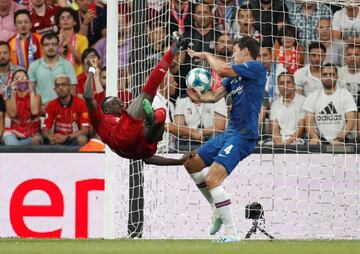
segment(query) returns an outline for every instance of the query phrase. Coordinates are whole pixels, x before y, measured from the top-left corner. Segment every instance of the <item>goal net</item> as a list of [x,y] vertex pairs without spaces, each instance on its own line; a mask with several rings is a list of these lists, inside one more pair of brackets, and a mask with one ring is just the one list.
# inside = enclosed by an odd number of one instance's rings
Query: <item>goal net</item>
[[[360,84],[360,21],[359,0],[319,1],[297,0],[276,1],[214,0],[191,1],[177,0],[130,0],[118,2],[118,31],[108,29],[107,33],[118,33],[118,48],[117,65],[118,75],[117,92],[127,105],[140,93],[148,75],[169,47],[172,31],[179,31],[186,39],[186,46],[196,51],[208,51],[225,63],[233,64],[233,42],[245,36],[250,36],[259,41],[261,47],[258,60],[264,64],[267,72],[266,92],[259,119],[259,139],[254,153],[241,162],[223,185],[231,197],[233,214],[240,236],[245,236],[252,226],[253,220],[245,218],[245,206],[253,202],[261,203],[265,218],[260,220],[261,226],[277,239],[360,239],[360,188],[359,157],[357,153],[357,136],[359,123],[357,109]],[[173,167],[146,166],[140,161],[118,159],[116,165],[116,209],[115,213],[116,237],[208,239],[211,220],[211,209],[183,166]],[[212,78],[211,89],[215,91],[221,84],[222,78],[217,75],[204,60],[189,57],[185,51],[181,51],[175,58],[163,83],[160,87],[154,108],[162,106],[168,109],[167,129],[159,145],[158,154],[178,159],[186,152],[196,149],[209,139],[225,130],[231,114],[231,98],[227,97],[213,105],[193,104],[186,96],[186,75],[193,68],[200,67],[210,71]],[[267,238],[258,232],[250,238]]]

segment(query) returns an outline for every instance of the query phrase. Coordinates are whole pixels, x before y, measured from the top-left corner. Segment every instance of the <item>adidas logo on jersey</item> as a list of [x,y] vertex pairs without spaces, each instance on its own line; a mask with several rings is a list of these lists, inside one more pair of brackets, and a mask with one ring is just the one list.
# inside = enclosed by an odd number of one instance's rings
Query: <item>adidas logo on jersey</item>
[[340,114],[338,114],[338,113],[332,102],[330,102],[323,110],[318,113],[317,117],[317,121],[341,121],[343,116]]

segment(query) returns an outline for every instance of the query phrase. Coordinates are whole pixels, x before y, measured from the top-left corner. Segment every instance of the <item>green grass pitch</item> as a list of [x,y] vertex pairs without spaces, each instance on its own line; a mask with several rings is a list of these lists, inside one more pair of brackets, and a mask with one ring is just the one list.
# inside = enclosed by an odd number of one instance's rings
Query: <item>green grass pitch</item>
[[256,240],[242,241],[238,243],[228,244],[219,244],[204,240],[63,240],[13,239],[0,239],[0,254],[18,254],[22,253],[31,254],[62,254],[66,253],[77,254],[88,254],[99,253],[104,254],[111,253],[142,254],[184,254],[188,253],[205,254],[226,254],[230,253],[251,254],[256,254],[260,253],[269,254],[345,254],[360,254],[360,241],[282,241],[278,240],[272,241],[260,241]]

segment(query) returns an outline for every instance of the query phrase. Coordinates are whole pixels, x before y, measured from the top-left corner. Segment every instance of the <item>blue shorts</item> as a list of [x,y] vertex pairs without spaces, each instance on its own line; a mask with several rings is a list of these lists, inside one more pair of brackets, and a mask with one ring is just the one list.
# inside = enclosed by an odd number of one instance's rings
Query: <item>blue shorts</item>
[[234,169],[240,161],[244,159],[253,152],[256,145],[256,139],[247,139],[240,135],[240,133],[228,132],[223,133],[223,134],[216,136],[212,139],[199,148],[198,154],[208,168],[214,161],[224,166],[229,176]]

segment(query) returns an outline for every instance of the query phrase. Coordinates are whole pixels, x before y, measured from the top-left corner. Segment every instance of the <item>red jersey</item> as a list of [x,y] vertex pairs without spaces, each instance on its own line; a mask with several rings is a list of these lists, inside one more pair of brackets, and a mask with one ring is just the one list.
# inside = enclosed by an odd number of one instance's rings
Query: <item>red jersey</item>
[[[81,74],[77,76],[77,82],[78,80],[77,87],[77,92],[78,94],[82,94],[84,93],[85,85],[87,78],[87,74],[86,72],[82,72]],[[95,87],[94,88],[95,90]]]
[[122,157],[134,159],[138,159],[149,158],[155,154],[157,149],[157,143],[150,144],[145,140],[144,133],[144,124],[143,120],[133,119],[126,111],[122,111],[121,116],[117,117],[110,115],[104,115],[99,106],[96,112],[91,115],[92,124],[103,142],[107,144],[113,151]]
[[45,14],[44,16],[40,16],[36,13],[34,9],[32,9],[31,14],[32,22],[33,26],[32,27],[32,31],[38,33],[42,35],[49,32],[55,32],[59,31],[55,23],[55,18],[56,14],[60,7],[56,6],[46,5],[46,9]]
[[11,119],[11,124],[10,128],[5,129],[10,131],[18,137],[23,138],[28,138],[40,133],[41,121],[39,115],[34,115],[31,113],[30,102],[30,96],[29,94],[24,97],[20,97],[16,94],[16,103],[17,113],[15,117]]
[[[83,94],[85,89],[85,85],[87,78],[87,74],[88,73],[84,72],[77,76],[78,83],[77,86],[77,93],[79,94]],[[124,103],[125,109],[128,106],[132,99],[132,93],[127,90],[122,90],[118,91],[118,98],[120,98]],[[106,97],[105,92],[105,91],[100,92],[100,93],[96,91],[95,85],[93,82],[94,94],[94,99],[97,101],[98,105],[101,105],[102,100]]]
[[278,64],[282,64],[284,68],[286,68],[290,73],[294,75],[295,71],[301,68],[304,63],[304,47],[300,45],[293,46],[290,50],[285,48],[277,42],[274,46],[274,60],[275,58]]
[[77,132],[79,130],[84,126],[89,127],[90,123],[88,111],[86,104],[84,100],[76,96],[72,96],[72,98],[68,105],[62,105],[59,99],[57,98],[49,102],[47,106],[46,111],[45,127],[50,130],[54,125],[54,133],[59,133],[65,135]]
[[132,93],[125,89],[121,89],[123,90],[118,91],[118,98],[120,98],[124,103],[125,108],[127,108],[130,103],[132,99]]
[[[82,95],[84,93],[86,80],[87,80],[87,74],[88,73],[84,72],[77,76],[78,83],[77,86],[77,94],[81,94]],[[94,82],[93,83],[94,94],[94,98],[99,106],[100,105],[101,105],[103,99],[106,97],[104,89],[102,92],[97,92],[96,89]]]
[[102,91],[102,92],[94,94],[94,98],[99,106],[100,106],[103,100],[104,100],[106,96],[105,91]]

